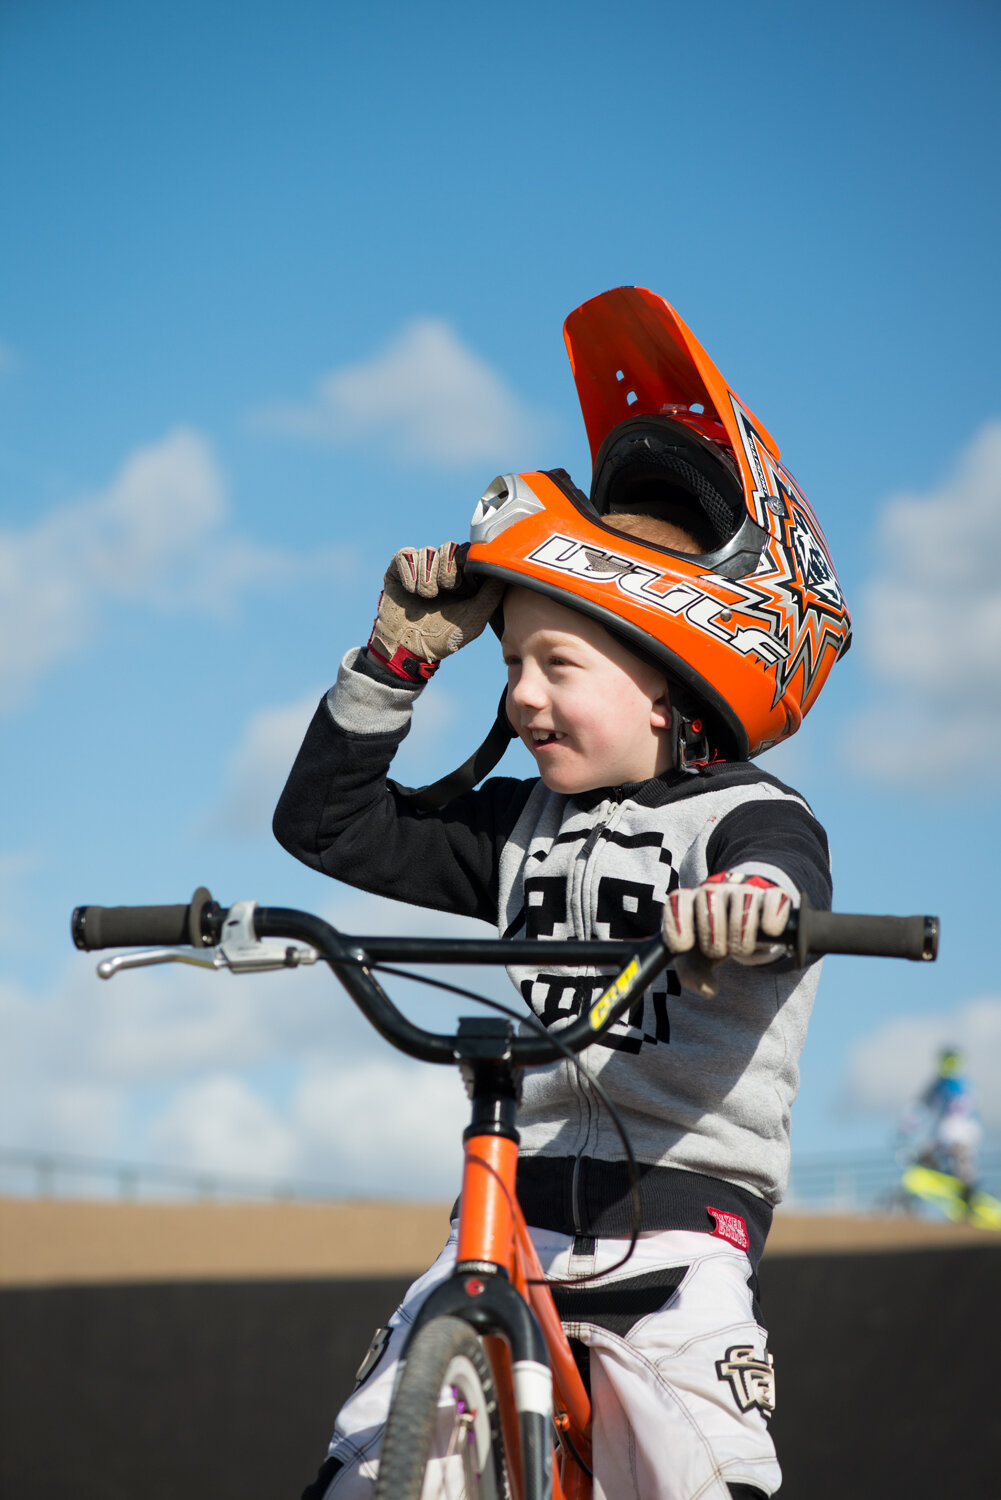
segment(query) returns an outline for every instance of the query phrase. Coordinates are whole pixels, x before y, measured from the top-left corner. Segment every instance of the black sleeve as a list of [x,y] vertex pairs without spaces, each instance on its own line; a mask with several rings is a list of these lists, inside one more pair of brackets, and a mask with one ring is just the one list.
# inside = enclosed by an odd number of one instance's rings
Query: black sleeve
[[323,699],[310,725],[274,814],[273,827],[276,838],[294,856],[312,868],[360,889],[426,907],[496,922],[498,894],[497,859],[531,793],[534,782],[497,777],[435,812],[420,812],[387,782],[387,771],[400,739],[398,735],[356,735],[338,729]]
[[777,866],[787,875],[813,909],[830,911],[832,895],[828,841],[823,828],[802,803],[768,798],[757,798],[746,801],[723,817],[707,843],[707,857],[710,873],[719,873],[744,863],[763,862]]

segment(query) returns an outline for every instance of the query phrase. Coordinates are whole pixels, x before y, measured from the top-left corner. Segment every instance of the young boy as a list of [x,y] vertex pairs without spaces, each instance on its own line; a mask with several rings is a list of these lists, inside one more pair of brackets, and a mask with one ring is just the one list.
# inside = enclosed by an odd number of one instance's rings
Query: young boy
[[[345,656],[336,685],[317,710],[275,816],[277,838],[306,864],[369,891],[494,922],[502,936],[633,938],[661,929],[678,962],[584,1058],[616,1103],[640,1165],[643,1233],[628,1264],[580,1288],[566,1304],[566,1331],[587,1350],[594,1414],[595,1500],[752,1500],[775,1493],[781,1478],[767,1426],[775,1387],[755,1292],[757,1263],[788,1172],[788,1117],[819,966],[796,971],[775,944],[795,903],[830,906],[827,839],[804,801],[745,758],[796,728],[847,635],[847,612],[815,559],[824,539],[770,440],[753,468],[740,422],[759,430],[671,309],[648,293],[619,288],[572,314],[567,331],[579,389],[599,371],[630,375],[627,418],[610,422],[582,400],[599,430],[590,500],[560,471],[495,480],[474,516],[472,548],[404,549],[391,562],[368,647]],[[518,1194],[547,1275],[592,1276],[617,1263],[631,1226],[629,1185],[620,1139],[577,1070],[563,1062],[525,1073]],[[537,762],[538,779],[493,778],[433,811],[420,810],[386,776],[420,690],[442,659],[478,636],[489,619],[500,627],[508,673],[507,718]],[[418,1304],[455,1263],[452,1240],[374,1342],[362,1382],[339,1416],[329,1455],[309,1496],[343,1500],[372,1495],[397,1356]],[[660,373],[643,388],[620,344],[585,369],[583,335],[610,312],[613,326],[647,316],[675,354],[667,392]],[[511,968],[524,1002],[550,1027],[572,1020],[608,983],[595,970]]]

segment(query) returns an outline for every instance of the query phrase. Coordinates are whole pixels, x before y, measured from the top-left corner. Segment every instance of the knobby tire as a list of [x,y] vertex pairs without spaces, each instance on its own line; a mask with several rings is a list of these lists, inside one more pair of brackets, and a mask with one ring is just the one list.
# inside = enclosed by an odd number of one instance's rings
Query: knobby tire
[[389,1416],[380,1460],[375,1500],[510,1500],[496,1389],[490,1364],[480,1338],[459,1318],[439,1317],[426,1324],[411,1341]]

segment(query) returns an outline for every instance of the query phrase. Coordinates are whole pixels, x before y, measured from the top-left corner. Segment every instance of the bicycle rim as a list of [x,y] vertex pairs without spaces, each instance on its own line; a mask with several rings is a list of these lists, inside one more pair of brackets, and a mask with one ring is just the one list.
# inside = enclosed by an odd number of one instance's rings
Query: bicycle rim
[[418,1332],[410,1344],[387,1424],[376,1488],[376,1500],[508,1500],[509,1494],[496,1391],[489,1361],[479,1337],[460,1318],[437,1317]]

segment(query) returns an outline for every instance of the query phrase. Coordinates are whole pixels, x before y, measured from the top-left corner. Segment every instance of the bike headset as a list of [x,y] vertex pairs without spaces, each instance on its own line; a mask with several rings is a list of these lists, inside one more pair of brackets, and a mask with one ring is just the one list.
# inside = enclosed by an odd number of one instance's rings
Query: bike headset
[[[780,462],[779,448],[763,425],[737,396],[678,314],[663,298],[644,288],[625,286],[603,293],[574,310],[564,323],[564,335],[591,450],[593,473],[590,495],[582,493],[563,470],[510,474],[495,478],[474,510],[465,567],[469,574],[530,588],[596,620],[667,678],[672,706],[672,766],[695,773],[715,761],[752,758],[795,733],[851,639],[850,617],[823,533],[801,488]],[[425,807],[438,807],[488,774],[514,735],[502,698],[496,722],[483,745],[453,774],[410,795]],[[656,516],[689,532],[704,550],[697,554],[676,551],[616,528],[615,516],[627,513]],[[499,635],[503,622],[500,609],[491,623]]]

